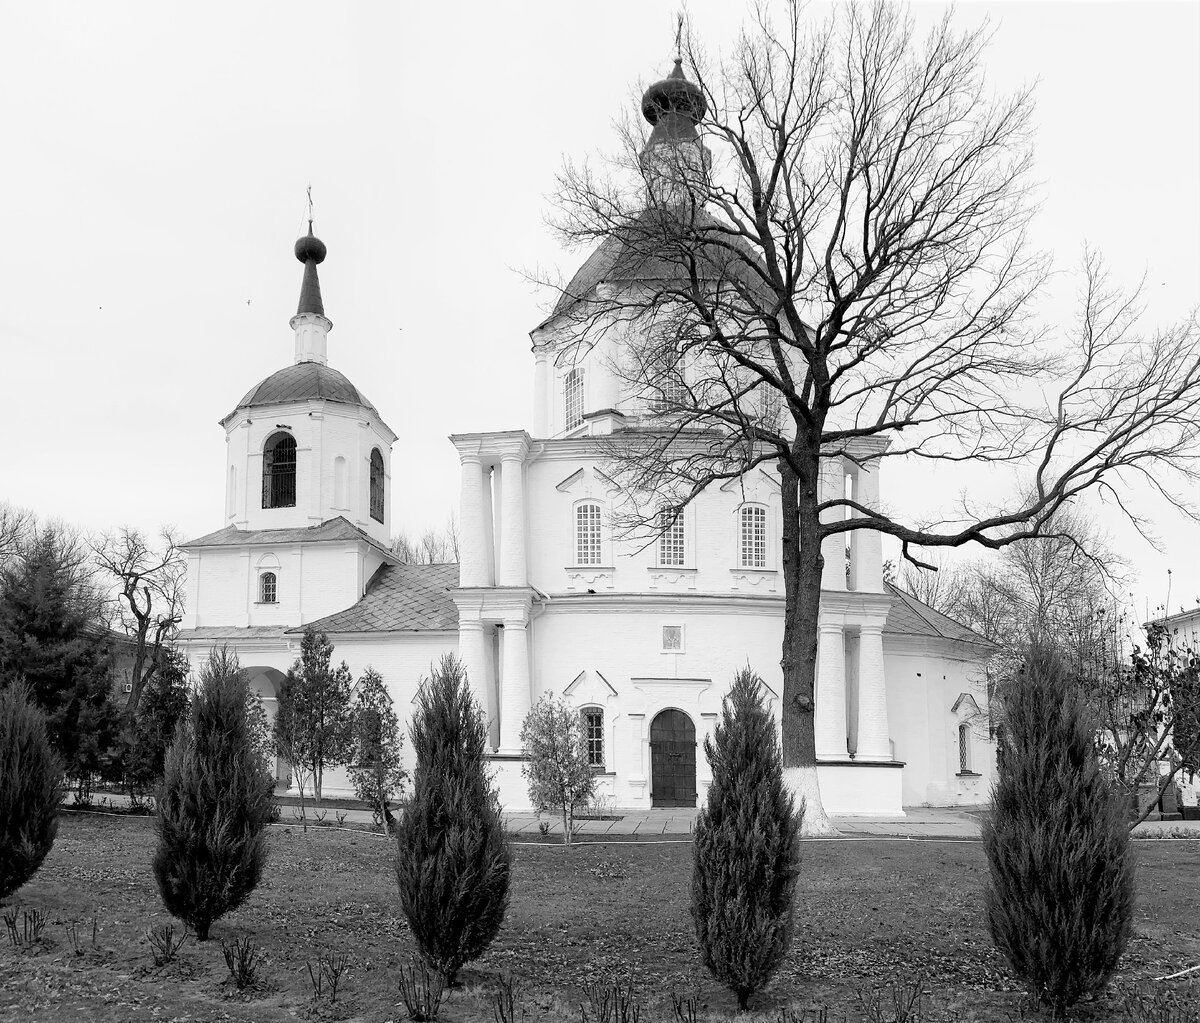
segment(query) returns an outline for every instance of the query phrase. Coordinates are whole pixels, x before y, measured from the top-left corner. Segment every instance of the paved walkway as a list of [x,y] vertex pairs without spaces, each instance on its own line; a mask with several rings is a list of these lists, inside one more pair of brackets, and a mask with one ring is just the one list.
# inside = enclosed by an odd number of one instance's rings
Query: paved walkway
[[[979,839],[982,809],[954,807],[909,807],[902,818],[835,816],[830,818],[843,839],[859,839],[875,837],[922,839]],[[687,840],[691,835],[698,811],[693,808],[613,810],[616,820],[578,820],[577,824],[582,840],[597,841],[605,838],[649,840]],[[518,840],[538,840],[541,836],[540,824],[548,825],[548,835],[562,835],[562,822],[546,816],[514,813],[505,815],[508,829]],[[1167,834],[1185,831],[1200,838],[1200,824],[1193,821],[1148,821],[1138,826],[1135,833],[1140,835]],[[371,825],[371,812],[359,809],[336,809],[331,807],[325,810],[324,824]],[[97,797],[96,810],[127,805],[124,796],[107,794]],[[280,823],[298,824],[298,807],[284,804]],[[308,820],[313,821],[313,806],[308,806]]]

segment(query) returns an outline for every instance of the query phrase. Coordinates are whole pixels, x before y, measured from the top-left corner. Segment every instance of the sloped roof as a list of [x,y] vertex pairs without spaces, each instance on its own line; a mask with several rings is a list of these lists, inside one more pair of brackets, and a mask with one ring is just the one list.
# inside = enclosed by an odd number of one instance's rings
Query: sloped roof
[[[330,633],[411,631],[415,632],[454,631],[458,629],[458,611],[448,591],[458,586],[460,566],[456,563],[429,565],[400,564],[381,567],[368,584],[365,595],[351,607],[306,625]],[[304,632],[303,627],[289,630],[294,633]]]
[[359,541],[365,541],[390,558],[394,558],[393,554],[367,533],[351,523],[342,515],[313,526],[260,530],[241,530],[231,525],[180,545],[184,548],[254,545]]
[[178,638],[182,640],[196,641],[235,638],[241,639],[250,638],[282,638],[284,633],[283,626],[239,626],[225,625],[223,626],[200,626],[192,629],[182,630],[178,633]]
[[316,362],[302,362],[285,367],[270,375],[250,389],[233,411],[245,408],[317,399],[356,405],[378,413],[365,396],[340,371]]
[[885,587],[894,598],[884,628],[885,633],[908,635],[931,636],[969,643],[985,647],[995,647],[995,644],[982,635],[928,606],[906,591],[890,583],[885,583]]

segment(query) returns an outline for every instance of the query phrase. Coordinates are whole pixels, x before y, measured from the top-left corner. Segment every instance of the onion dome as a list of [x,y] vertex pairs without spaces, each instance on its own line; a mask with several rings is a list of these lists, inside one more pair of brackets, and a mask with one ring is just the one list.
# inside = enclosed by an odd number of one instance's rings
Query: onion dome
[[686,79],[682,66],[682,57],[677,57],[672,71],[666,78],[651,85],[644,94],[642,100],[642,114],[654,128],[648,144],[665,141],[693,140],[697,138],[696,125],[707,112],[707,103],[699,87]]
[[312,234],[312,223],[310,219],[308,235],[297,240],[294,251],[296,257],[305,267],[297,314],[309,313],[324,316],[324,311],[316,266],[325,259],[327,253],[326,245]]

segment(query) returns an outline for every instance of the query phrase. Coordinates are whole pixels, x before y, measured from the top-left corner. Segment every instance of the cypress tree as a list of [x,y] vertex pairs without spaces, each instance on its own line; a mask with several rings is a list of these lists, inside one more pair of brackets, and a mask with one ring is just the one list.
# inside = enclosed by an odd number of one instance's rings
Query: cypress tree
[[422,957],[451,984],[462,965],[480,956],[498,933],[507,908],[510,874],[510,847],[502,825],[499,801],[485,773],[486,726],[480,709],[471,694],[463,665],[454,655],[445,655],[430,679],[423,683],[410,733],[417,759],[413,795],[397,830],[396,872],[402,906]]
[[258,883],[266,858],[266,826],[272,815],[274,781],[252,746],[247,713],[247,684],[233,653],[214,649],[201,673],[200,687],[166,757],[164,776],[157,792],[156,828],[160,839],[152,866],[166,910],[192,927],[199,941],[207,940],[212,922],[241,905]]
[[0,690],[0,899],[6,898],[30,879],[51,849],[57,830],[57,814],[63,795],[63,770],[50,745],[44,716],[31,701],[25,684],[19,683]]
[[691,912],[704,965],[737,995],[739,1009],[746,1009],[750,995],[764,986],[790,949],[794,923],[794,895],[800,860],[798,840],[805,807],[797,807],[785,786],[775,724],[761,699],[761,679],[748,667],[739,672],[722,704],[722,717],[712,738],[705,739],[705,752],[712,768],[712,782],[695,827]]
[[998,775],[992,794],[992,810],[981,831],[990,870],[985,906],[991,935],[1033,997],[1060,1015],[1086,994],[1103,991],[1130,939],[1134,901],[1134,861],[1130,844],[1126,799],[1102,773],[1096,751],[1097,722],[1085,696],[1051,647],[1034,644],[1022,670],[999,687],[1003,728]]

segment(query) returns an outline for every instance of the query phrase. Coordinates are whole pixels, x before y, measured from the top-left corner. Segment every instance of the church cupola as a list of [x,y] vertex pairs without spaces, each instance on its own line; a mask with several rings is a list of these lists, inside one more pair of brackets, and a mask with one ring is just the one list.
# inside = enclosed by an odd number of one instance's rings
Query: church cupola
[[333,324],[324,314],[317,267],[325,258],[327,252],[325,244],[313,235],[311,219],[308,234],[297,240],[294,251],[297,259],[305,265],[297,313],[289,322],[295,333],[295,363],[315,362],[323,365],[327,364],[327,338]]
[[651,84],[642,97],[642,114],[653,129],[639,160],[648,187],[653,198],[665,205],[674,206],[686,202],[689,196],[698,196],[698,188],[688,188],[689,180],[695,182],[697,175],[707,175],[712,159],[701,140],[697,128],[707,111],[707,102],[701,89],[685,77],[681,57],[676,57],[673,70],[666,78]]

